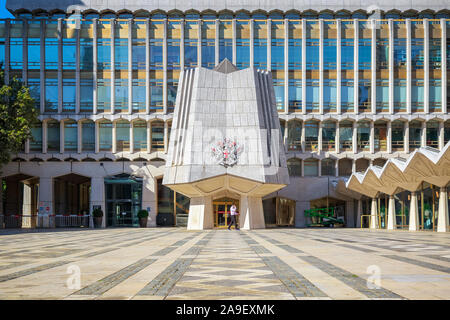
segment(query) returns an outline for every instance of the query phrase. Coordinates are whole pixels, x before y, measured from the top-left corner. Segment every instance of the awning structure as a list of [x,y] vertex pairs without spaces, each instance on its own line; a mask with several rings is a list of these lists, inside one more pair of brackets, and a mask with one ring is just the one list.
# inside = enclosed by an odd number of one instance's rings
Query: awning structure
[[[414,151],[407,159],[397,158],[392,158],[387,161],[383,167],[371,165],[367,168],[365,172],[357,172],[352,174],[346,184],[346,188],[351,191],[355,191],[368,197],[374,199],[382,193],[389,195],[393,202],[393,195],[400,192],[405,191],[411,192],[411,219],[415,219],[417,204],[412,202],[417,202],[416,191],[420,190],[423,182],[431,184],[440,188],[439,210],[438,223],[438,231],[448,231],[448,197],[446,188],[450,181],[450,141],[440,150],[429,147],[422,147]],[[414,221],[410,222],[410,231],[416,228]],[[393,226],[390,228],[388,223],[388,230],[395,228],[395,221]],[[389,222],[389,213],[388,214],[388,222]]]

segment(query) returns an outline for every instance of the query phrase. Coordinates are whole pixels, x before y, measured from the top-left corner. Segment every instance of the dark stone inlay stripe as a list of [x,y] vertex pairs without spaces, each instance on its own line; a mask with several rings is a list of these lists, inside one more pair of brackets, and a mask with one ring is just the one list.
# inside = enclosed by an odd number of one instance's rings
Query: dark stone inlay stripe
[[369,289],[367,286],[367,281],[345,270],[331,264],[323,260],[313,256],[303,256],[299,258],[330,275],[334,277],[356,290],[370,298],[402,298],[402,297],[388,290],[383,288],[377,289]]
[[119,284],[156,261],[156,259],[141,259],[136,262],[90,285],[72,294],[74,295],[100,295]]
[[289,252],[290,253],[302,253],[304,252],[300,250],[287,244],[283,244],[283,243],[277,240],[272,238],[265,235],[257,234],[257,235],[261,237],[272,244],[273,244],[278,247]]
[[313,284],[292,268],[276,256],[259,256],[263,261],[272,271],[283,283],[292,294],[297,297],[327,297],[327,295]]
[[18,266],[25,265],[30,263],[30,261],[22,261],[18,262],[13,262],[7,265],[4,265],[0,266],[0,270],[4,270],[13,268]]
[[0,277],[0,282],[3,282],[15,279],[21,277],[25,276],[42,271],[61,266],[73,262],[71,261],[58,261],[60,262],[56,262],[48,264],[42,265],[24,270],[5,275],[1,276]]
[[435,255],[424,255],[422,256],[430,258],[441,261],[450,262],[450,258],[444,257],[445,256]]
[[164,248],[152,254],[151,256],[162,256],[166,255],[171,252],[183,245],[189,241],[196,236],[197,236],[197,234],[194,234],[190,235],[184,239],[178,241],[170,246]]
[[190,266],[194,258],[179,258],[172,263],[167,269],[162,272],[142,289],[136,295],[150,295],[167,296],[170,290],[176,283]]
[[264,247],[260,245],[254,245],[250,246],[251,250],[252,248],[254,252],[258,254],[271,254],[271,252],[267,249]]
[[351,249],[356,250],[367,253],[377,252],[376,251],[371,249],[365,248],[363,248],[347,244],[336,244],[337,246],[344,247]]
[[449,274],[450,272],[450,268],[443,266],[431,263],[418,260],[405,257],[396,255],[383,255],[383,257],[386,257],[395,260],[399,261],[404,262],[418,266],[434,270]]
[[311,240],[327,243],[333,243],[334,241],[327,240],[321,239],[311,239]]
[[79,256],[81,258],[87,258],[103,254],[109,252],[117,250],[119,250],[119,248],[108,248],[110,249],[105,249],[96,251]]

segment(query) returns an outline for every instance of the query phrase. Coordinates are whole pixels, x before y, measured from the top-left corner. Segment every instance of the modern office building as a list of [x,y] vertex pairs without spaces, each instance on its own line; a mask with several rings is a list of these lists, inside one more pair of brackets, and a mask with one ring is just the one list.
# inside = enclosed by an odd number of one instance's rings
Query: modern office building
[[[24,225],[33,226],[40,221],[35,216],[51,216],[55,225],[66,225],[71,215],[88,212],[100,205],[105,213],[103,226],[137,225],[136,213],[141,208],[150,211],[149,226],[170,225],[187,225],[191,198],[163,184],[179,79],[182,71],[197,68],[213,69],[226,58],[239,70],[250,68],[270,71],[289,176],[289,185],[264,196],[262,202],[266,226],[287,225],[301,227],[312,223],[303,215],[306,209],[332,207],[347,227],[358,227],[374,207],[379,217],[378,227],[386,228],[386,208],[395,203],[398,228],[408,228],[411,196],[417,197],[419,217],[418,229],[437,230],[439,199],[450,196],[447,183],[419,178],[416,190],[399,187],[386,193],[380,186],[364,193],[345,183],[352,174],[383,166],[388,159],[408,159],[414,151],[426,146],[442,151],[450,139],[448,77],[450,58],[450,1],[397,1],[377,0],[373,5],[358,1],[243,1],[130,1],[125,6],[123,1],[63,0],[59,1],[25,0],[7,0],[7,7],[16,18],[0,21],[0,59],[4,66],[5,78],[18,77],[30,87],[40,113],[40,121],[33,126],[33,137],[1,172],[3,194],[0,207],[7,223],[17,214]],[[229,205],[235,198],[226,195],[212,199],[214,226],[226,223]]]

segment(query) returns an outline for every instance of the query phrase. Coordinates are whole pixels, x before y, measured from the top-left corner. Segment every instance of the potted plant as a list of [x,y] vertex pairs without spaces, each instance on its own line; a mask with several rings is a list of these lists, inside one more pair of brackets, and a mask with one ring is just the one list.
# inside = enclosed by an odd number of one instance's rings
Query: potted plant
[[101,227],[102,223],[103,216],[103,212],[100,208],[96,208],[95,210],[94,208],[92,215],[93,213],[94,221],[94,227],[99,228]]
[[139,224],[141,228],[145,228],[147,226],[148,214],[147,210],[144,210],[142,209],[138,211]]

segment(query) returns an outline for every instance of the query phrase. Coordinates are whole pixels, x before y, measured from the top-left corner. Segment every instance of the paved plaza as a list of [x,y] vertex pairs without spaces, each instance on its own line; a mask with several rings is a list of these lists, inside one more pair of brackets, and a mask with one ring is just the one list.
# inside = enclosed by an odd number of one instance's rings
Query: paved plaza
[[119,228],[115,229],[57,230],[0,230],[0,299],[258,299],[450,299],[450,234],[419,232],[347,229],[267,229],[251,231],[222,230],[188,231],[182,228]]

